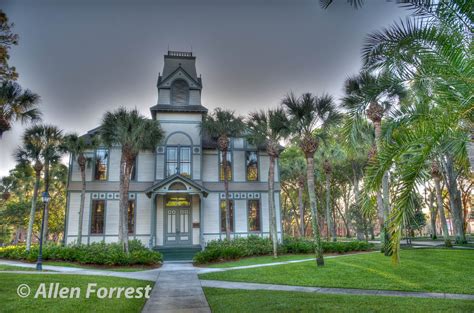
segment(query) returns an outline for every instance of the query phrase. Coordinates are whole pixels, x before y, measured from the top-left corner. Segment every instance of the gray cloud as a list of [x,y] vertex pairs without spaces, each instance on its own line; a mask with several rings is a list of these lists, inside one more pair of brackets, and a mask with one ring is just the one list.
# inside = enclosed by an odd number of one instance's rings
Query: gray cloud
[[[321,9],[317,0],[239,1],[235,0],[121,1],[104,0],[30,1],[0,1],[0,5],[15,24],[15,30],[20,36],[20,45],[12,49],[11,62],[20,72],[20,83],[41,95],[45,122],[56,124],[66,131],[84,132],[97,126],[105,110],[112,110],[120,106],[135,107],[149,117],[149,109],[157,100],[156,79],[163,66],[163,56],[167,50],[192,50],[197,57],[197,69],[203,80],[203,104],[210,109],[219,106],[231,108],[242,114],[256,108],[276,106],[287,92],[328,92],[339,98],[341,94],[342,81],[360,68],[360,50],[366,34],[389,24],[407,13],[394,4],[381,1],[367,1],[364,9],[354,10],[342,0],[326,11]],[[0,140],[0,177],[15,165],[11,154],[17,145],[23,127],[17,125]]]

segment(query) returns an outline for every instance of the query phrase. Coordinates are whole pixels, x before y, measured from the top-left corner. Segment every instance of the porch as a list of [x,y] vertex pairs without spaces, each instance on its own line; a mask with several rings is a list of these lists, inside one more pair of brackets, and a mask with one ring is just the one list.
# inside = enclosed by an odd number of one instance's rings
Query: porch
[[147,196],[152,200],[151,230],[150,247],[164,253],[166,260],[167,254],[169,258],[190,260],[189,256],[200,250],[203,245],[202,218],[203,214],[202,209],[202,198],[208,196],[208,191],[199,184],[186,177],[176,174],[148,188],[146,192]]

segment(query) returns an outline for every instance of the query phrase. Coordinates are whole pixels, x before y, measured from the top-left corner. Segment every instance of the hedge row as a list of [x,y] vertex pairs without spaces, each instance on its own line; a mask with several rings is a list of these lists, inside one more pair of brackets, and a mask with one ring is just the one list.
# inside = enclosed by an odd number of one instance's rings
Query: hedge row
[[[195,264],[202,264],[214,262],[234,260],[244,257],[263,255],[272,255],[272,243],[270,239],[256,236],[250,236],[246,238],[239,238],[231,240],[219,240],[210,242],[203,251],[197,253],[194,257]],[[314,241],[306,239],[294,238],[285,238],[284,242],[278,246],[279,253],[309,254],[315,252],[315,246]],[[374,245],[363,241],[354,241],[350,242],[323,242],[323,251],[326,253],[344,253],[352,251],[366,251],[371,249]]]
[[[43,246],[43,260],[67,261],[85,264],[112,265],[154,265],[159,264],[163,260],[162,256],[159,252],[150,250],[143,246],[141,242],[137,240],[133,240],[129,242],[129,254],[123,253],[122,246],[118,243],[113,243],[107,244],[102,242],[98,243],[93,243],[89,245],[70,245],[66,246],[54,245],[47,245]],[[26,251],[26,247],[24,246],[9,246],[0,248],[0,258],[31,261],[36,261],[38,256],[39,247],[36,245],[32,246],[29,253]]]

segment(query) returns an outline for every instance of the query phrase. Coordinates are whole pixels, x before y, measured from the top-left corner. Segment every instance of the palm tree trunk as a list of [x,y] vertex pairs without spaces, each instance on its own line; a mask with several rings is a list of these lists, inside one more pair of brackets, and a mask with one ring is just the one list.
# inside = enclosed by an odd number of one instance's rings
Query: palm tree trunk
[[82,244],[82,238],[83,218],[84,213],[85,195],[86,188],[85,173],[85,165],[80,165],[81,177],[82,186],[81,193],[80,203],[79,212],[78,233],[78,237],[77,244],[80,245]]
[[225,215],[226,213],[225,219],[226,217],[226,239],[229,240],[231,239],[230,210],[229,190],[228,173],[227,151],[227,149],[223,149],[222,152],[224,176],[225,201],[226,210]]
[[312,216],[312,225],[315,242],[316,261],[318,266],[323,266],[324,264],[323,252],[322,248],[318,217],[317,212],[317,206],[315,190],[314,173],[314,161],[313,157],[306,157],[307,167],[307,180],[308,192],[310,200],[310,205]]
[[437,211],[435,207],[434,206],[434,194],[431,190],[429,197],[429,201],[430,217],[432,234],[432,238],[433,240],[437,239],[436,220],[437,215]]
[[390,212],[390,199],[389,180],[389,175],[388,171],[386,171],[383,176],[382,180],[383,198],[384,218],[386,220],[387,220]]
[[124,252],[129,253],[128,236],[128,210],[129,190],[130,166],[127,161],[126,151],[122,151],[121,163],[120,170],[120,190],[119,229],[119,240],[122,244]]
[[445,164],[447,180],[447,184],[452,215],[455,233],[455,238],[456,243],[467,243],[464,231],[462,205],[460,194],[457,184],[457,174],[454,167],[454,161],[452,155],[447,155]]
[[326,176],[325,189],[326,187],[326,215],[328,231],[328,242],[329,240],[329,235],[330,233],[332,237],[332,241],[336,242],[337,241],[337,237],[333,222],[331,210],[330,199],[330,176],[328,173]]
[[[388,204],[388,199],[384,199],[384,195],[388,197],[388,175],[386,171],[383,176],[382,183],[382,190],[378,189],[376,195],[377,204],[378,212],[378,216],[380,229],[381,251],[387,255],[389,254],[387,238],[386,237],[385,223],[388,217]],[[380,151],[381,146],[382,134],[381,121],[374,121],[375,138],[377,153]]]
[[273,253],[274,259],[278,257],[277,253],[278,245],[277,231],[276,218],[276,210],[274,200],[274,177],[275,157],[270,154],[270,161],[268,175],[268,189],[269,193],[268,195],[268,199],[270,222],[270,232],[272,240],[273,246]]
[[[49,203],[48,201],[45,205],[44,213],[44,217],[43,240],[43,244],[47,244],[48,234],[48,229],[49,209]],[[49,160],[45,160],[44,182],[45,186],[45,193],[49,193],[49,176],[50,164]]]
[[442,228],[443,236],[445,241],[445,245],[449,247],[450,245],[451,247],[451,242],[449,236],[448,228],[446,219],[445,214],[443,203],[441,186],[440,185],[440,178],[439,176],[435,176],[434,178],[433,176],[436,194],[436,200]]
[[[471,172],[474,172],[474,132],[471,131],[471,139],[468,143],[467,146],[469,162],[470,162],[470,166]],[[0,137],[1,139],[1,135]]]
[[[353,185],[354,199],[357,210],[359,207],[359,202],[360,196],[359,181],[356,167],[355,162],[352,162],[353,180]],[[364,236],[366,241],[368,240],[368,235],[367,228],[365,224],[359,225],[361,223],[357,223],[356,228],[355,226],[357,240],[364,240]],[[364,219],[366,218],[362,216],[363,220]]]
[[28,228],[27,233],[26,247],[26,251],[30,251],[32,240],[32,236],[34,221],[35,219],[36,205],[41,175],[41,171],[35,171],[36,175],[34,188],[31,206],[30,213]]
[[305,236],[305,230],[304,213],[303,194],[304,184],[298,184],[298,203],[300,215],[300,228],[301,228],[300,232],[300,236],[304,238]]

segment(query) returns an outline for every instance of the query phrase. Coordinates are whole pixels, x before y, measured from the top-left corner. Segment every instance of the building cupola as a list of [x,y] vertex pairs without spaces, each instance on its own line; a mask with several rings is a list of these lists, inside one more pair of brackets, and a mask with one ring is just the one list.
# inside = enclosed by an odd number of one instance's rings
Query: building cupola
[[196,58],[191,52],[169,51],[164,57],[164,61],[163,72],[158,77],[157,87],[158,91],[158,100],[156,105],[150,108],[154,120],[158,112],[187,112],[206,113],[207,109],[201,105],[201,96],[202,84],[201,77],[197,77],[196,64]]

